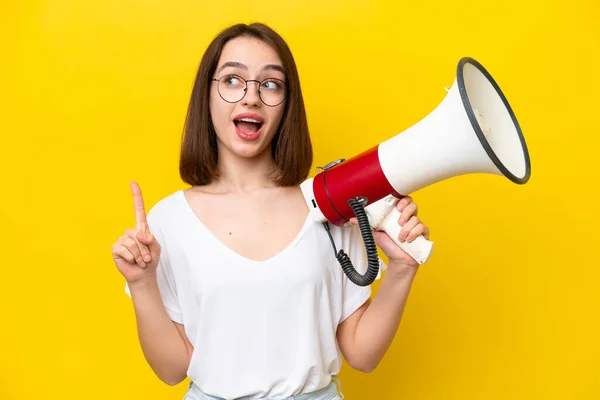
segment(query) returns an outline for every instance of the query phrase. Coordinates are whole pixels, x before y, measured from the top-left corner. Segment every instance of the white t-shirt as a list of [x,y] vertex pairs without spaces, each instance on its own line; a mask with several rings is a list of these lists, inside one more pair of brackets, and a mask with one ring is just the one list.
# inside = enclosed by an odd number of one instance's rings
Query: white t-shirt
[[[317,390],[329,384],[332,375],[339,373],[343,361],[336,339],[336,327],[370,298],[372,288],[358,286],[348,280],[335,257],[329,237],[323,225],[308,218],[295,239],[283,250],[266,261],[255,261],[241,256],[218,240],[198,218],[180,190],[162,199],[149,212],[147,217],[150,230],[161,245],[161,256],[157,272],[159,290],[167,312],[172,320],[183,325],[194,350],[188,372],[189,378],[205,393],[226,399],[248,396],[252,398],[283,398]],[[345,249],[359,273],[365,273],[367,264],[364,245],[358,227],[339,227],[329,224],[337,249]],[[386,267],[380,259],[380,270]]]

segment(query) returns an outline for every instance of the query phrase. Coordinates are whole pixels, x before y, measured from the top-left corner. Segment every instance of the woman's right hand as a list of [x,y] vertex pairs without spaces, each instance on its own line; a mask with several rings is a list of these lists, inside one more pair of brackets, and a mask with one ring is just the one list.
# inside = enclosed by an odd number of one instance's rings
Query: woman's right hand
[[150,232],[146,218],[146,214],[142,194],[139,185],[135,182],[131,182],[131,188],[134,200],[134,207],[136,219],[136,227],[133,229],[127,229],[124,235],[119,238],[112,246],[112,254],[116,267],[125,278],[130,285],[148,278],[155,279],[158,264],[161,251],[160,245],[154,236]]

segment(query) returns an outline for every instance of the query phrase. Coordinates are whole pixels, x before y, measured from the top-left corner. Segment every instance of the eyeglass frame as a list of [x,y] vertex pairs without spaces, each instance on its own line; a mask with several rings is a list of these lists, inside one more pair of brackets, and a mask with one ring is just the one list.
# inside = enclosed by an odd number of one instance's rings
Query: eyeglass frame
[[[261,81],[255,80],[248,80],[239,75],[235,74],[227,74],[219,78],[212,78],[211,81],[216,81],[219,85],[220,80],[225,77],[230,76],[234,76],[240,78],[245,82],[244,93],[242,97],[238,100],[233,102],[225,99],[221,94],[218,85],[217,90],[221,98],[226,102],[232,104],[242,101],[248,92],[248,82],[258,82],[257,92],[260,99],[262,103],[269,107],[276,107],[282,104],[287,98],[290,91],[290,88],[286,81],[276,78],[266,78]],[[285,89],[284,96],[281,102],[275,105],[268,104],[262,99],[261,92],[260,88],[263,82],[267,81],[269,80],[275,80],[281,82],[285,85]]]

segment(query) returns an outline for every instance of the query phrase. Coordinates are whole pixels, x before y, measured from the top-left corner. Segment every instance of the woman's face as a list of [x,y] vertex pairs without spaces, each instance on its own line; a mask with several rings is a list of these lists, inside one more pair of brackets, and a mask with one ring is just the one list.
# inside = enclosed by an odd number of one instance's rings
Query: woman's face
[[[247,158],[256,156],[266,150],[270,150],[270,143],[278,129],[282,118],[286,100],[275,106],[269,106],[264,103],[259,95],[259,84],[263,100],[272,105],[276,103],[285,96],[285,86],[281,87],[280,81],[286,82],[282,63],[277,53],[269,46],[256,38],[239,37],[229,41],[222,50],[219,62],[212,78],[221,79],[220,83],[213,80],[210,91],[210,109],[212,120],[217,136],[219,152],[228,151],[237,156]],[[248,87],[244,95],[244,83],[240,78],[253,81],[245,83]],[[241,95],[243,100],[237,101]],[[221,96],[225,97],[226,101]]]

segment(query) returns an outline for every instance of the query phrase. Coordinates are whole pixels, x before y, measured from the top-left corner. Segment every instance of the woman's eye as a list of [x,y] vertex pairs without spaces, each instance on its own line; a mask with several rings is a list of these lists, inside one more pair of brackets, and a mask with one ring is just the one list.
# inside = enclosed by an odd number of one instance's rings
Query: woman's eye
[[235,76],[230,76],[225,79],[226,84],[230,86],[237,86],[241,85],[241,79]]
[[270,90],[276,90],[280,88],[280,85],[275,81],[267,81],[263,83],[263,87]]

